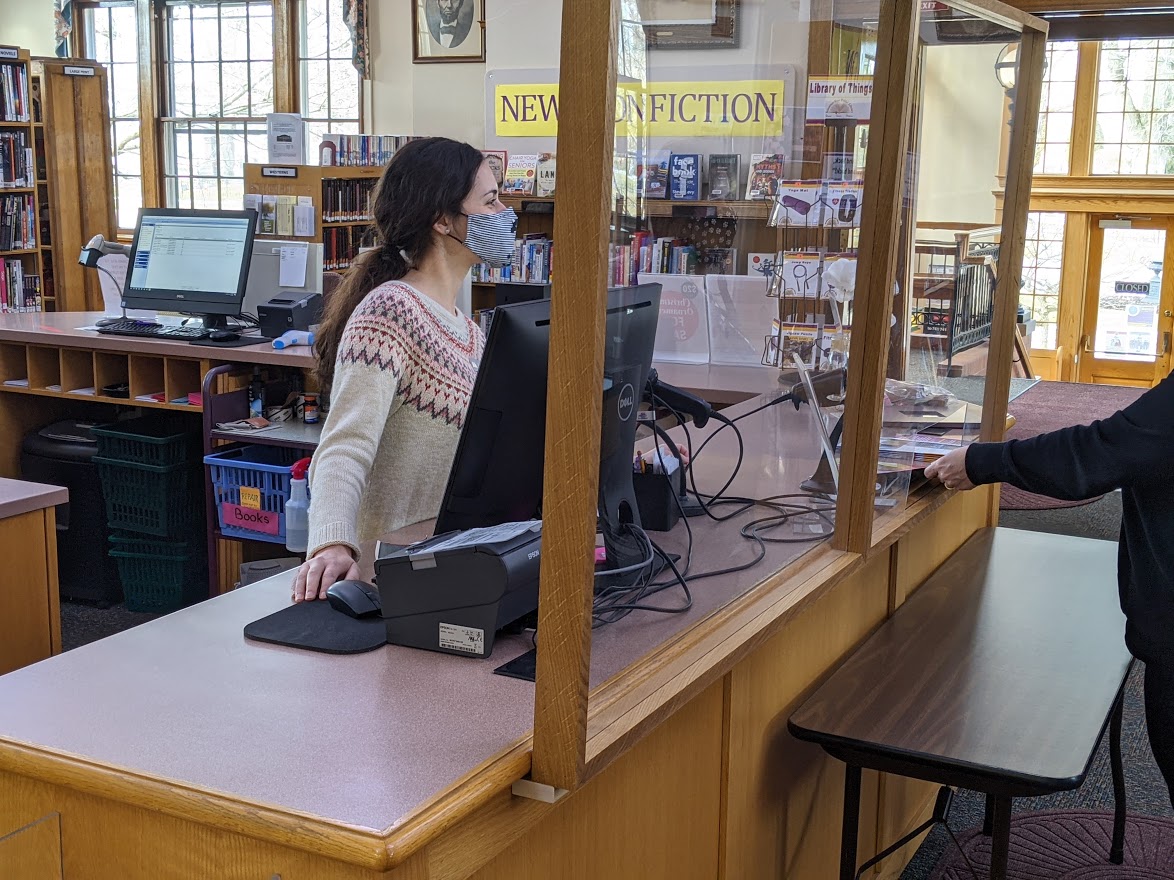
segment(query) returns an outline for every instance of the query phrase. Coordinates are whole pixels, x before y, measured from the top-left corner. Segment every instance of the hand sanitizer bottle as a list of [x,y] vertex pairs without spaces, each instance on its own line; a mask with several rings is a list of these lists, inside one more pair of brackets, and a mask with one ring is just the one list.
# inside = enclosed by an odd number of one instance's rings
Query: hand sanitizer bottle
[[297,461],[291,468],[291,489],[290,498],[285,504],[286,548],[295,553],[305,553],[308,545],[308,512],[309,502],[306,477],[311,460],[308,458]]

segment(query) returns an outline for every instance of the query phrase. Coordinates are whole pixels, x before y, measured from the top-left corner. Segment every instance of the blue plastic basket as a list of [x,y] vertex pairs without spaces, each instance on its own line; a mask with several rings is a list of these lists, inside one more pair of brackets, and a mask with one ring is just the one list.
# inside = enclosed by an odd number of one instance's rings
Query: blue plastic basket
[[[284,544],[286,535],[285,504],[289,498],[291,477],[290,466],[306,454],[303,450],[271,446],[246,446],[230,448],[204,457],[204,462],[209,468],[221,532],[225,535],[253,540]],[[241,505],[241,487],[258,488],[260,495],[260,511],[279,516],[278,534],[272,535],[225,521],[223,504]]]

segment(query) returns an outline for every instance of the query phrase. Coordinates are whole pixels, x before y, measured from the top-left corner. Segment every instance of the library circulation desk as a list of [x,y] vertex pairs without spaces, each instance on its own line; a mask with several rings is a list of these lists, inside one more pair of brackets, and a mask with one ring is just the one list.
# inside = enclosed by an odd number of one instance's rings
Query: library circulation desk
[[[389,646],[356,656],[328,656],[245,641],[243,626],[288,604],[292,574],[283,574],[0,678],[0,876],[34,880],[159,880],[165,878],[340,880],[395,878],[827,878],[838,862],[843,766],[786,734],[785,720],[802,699],[971,533],[989,523],[993,494],[980,490],[959,496],[933,490],[877,522],[873,552],[862,557],[811,544],[770,544],[762,566],[694,584],[694,608],[681,615],[634,614],[593,634],[585,786],[552,804],[515,796],[510,789],[530,771],[534,685],[492,674],[493,668],[530,648],[529,638],[506,635],[486,662]],[[747,458],[733,492],[752,493],[758,481],[792,492],[818,459],[807,414],[775,406],[741,421]],[[864,858],[923,819],[932,805],[932,786],[873,774],[865,780],[859,850]],[[100,357],[163,358],[201,357],[141,343],[45,329],[66,316],[37,316],[42,327],[0,332],[9,359],[18,345],[33,351],[50,339]],[[744,562],[753,552],[736,534],[748,514],[727,524],[692,520],[698,557]],[[738,445],[723,433],[698,461],[700,487],[711,491],[728,473]],[[684,551],[681,525],[661,537],[666,550]],[[731,416],[764,400],[755,396],[729,410]]]

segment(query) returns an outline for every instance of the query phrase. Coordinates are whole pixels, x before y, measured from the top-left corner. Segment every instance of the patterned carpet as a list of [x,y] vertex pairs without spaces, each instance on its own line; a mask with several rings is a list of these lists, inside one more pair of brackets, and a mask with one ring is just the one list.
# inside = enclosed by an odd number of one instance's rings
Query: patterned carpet
[[[1060,382],[1039,382],[1018,398],[1009,409],[1016,419],[1016,425],[1007,432],[1007,439],[1025,439],[1069,426],[1087,424],[1111,415],[1135,401],[1146,389],[1119,386],[1079,384]],[[1090,501],[1062,501],[1022,491],[1005,484],[1001,489],[1000,506],[1002,510],[1028,510],[1051,509],[1084,505]]]
[[[1127,817],[1123,864],[1115,865],[1106,861],[1112,838],[1113,814],[1087,811],[1046,811],[1020,816],[1013,827],[1008,863],[1008,880],[1147,880],[1174,876],[1174,820],[1135,816]],[[975,870],[981,878],[989,868],[991,840],[975,829],[961,839],[965,860],[956,849],[935,872],[932,880],[973,880]]]

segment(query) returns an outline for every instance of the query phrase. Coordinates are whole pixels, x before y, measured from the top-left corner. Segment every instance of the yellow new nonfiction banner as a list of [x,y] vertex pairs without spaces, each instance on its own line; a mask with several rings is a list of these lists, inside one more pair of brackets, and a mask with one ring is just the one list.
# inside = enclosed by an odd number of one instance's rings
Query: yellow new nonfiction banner
[[[740,136],[760,137],[781,134],[783,129],[784,85],[782,80],[747,80],[718,82],[668,82],[621,84],[617,87],[616,120],[617,136],[731,137]],[[557,134],[559,86],[546,84],[501,84],[495,89],[495,134],[501,137],[548,137]]]

